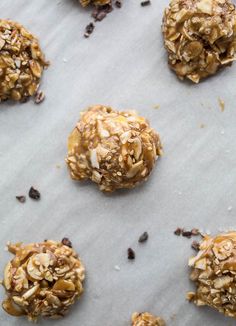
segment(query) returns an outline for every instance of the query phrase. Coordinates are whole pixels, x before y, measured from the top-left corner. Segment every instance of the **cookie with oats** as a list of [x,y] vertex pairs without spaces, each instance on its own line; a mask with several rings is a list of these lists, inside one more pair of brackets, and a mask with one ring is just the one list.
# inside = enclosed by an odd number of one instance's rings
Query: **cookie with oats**
[[75,300],[80,297],[83,291],[83,282],[85,275],[85,270],[83,265],[75,251],[71,247],[71,241],[68,246],[66,241],[58,242],[50,240],[46,240],[41,243],[24,244],[20,243],[8,245],[8,250],[16,256],[5,266],[3,285],[6,289],[7,297],[2,304],[4,310],[9,314],[13,316],[27,316],[29,320],[36,321],[39,316],[43,317],[56,318],[64,316],[70,306],[74,304]]
[[117,189],[124,188],[132,188],[142,181],[146,180],[153,168],[157,158],[162,154],[162,147],[158,133],[151,128],[148,122],[145,118],[138,116],[134,111],[121,112],[114,110],[110,107],[98,105],[89,108],[87,111],[81,113],[81,118],[73,131],[69,137],[68,144],[68,156],[66,160],[68,165],[71,177],[76,180],[83,180],[90,179],[97,183],[101,191],[111,192]]
[[202,306],[207,305],[216,309],[227,316],[236,318],[236,283],[235,279],[236,271],[236,232],[228,232],[230,233],[220,234],[215,237],[206,236],[200,245],[200,250],[196,256],[189,259],[189,265],[191,269],[190,279],[196,284],[196,292],[189,292],[186,297],[197,305]]
[[236,12],[234,4],[229,0],[171,0],[169,7],[164,11],[163,23],[162,27],[165,47],[168,53],[168,59],[170,67],[176,72],[177,76],[181,79],[187,78],[197,84],[201,79],[214,74],[221,68],[230,65],[236,58]]
[[154,316],[147,312],[143,312],[145,313],[134,313],[132,316],[132,326],[166,326],[166,324],[162,318]]
[[9,99],[16,101],[25,101],[28,97],[32,96],[36,93],[39,86],[43,71],[48,65],[48,63],[45,59],[43,52],[41,50],[38,39],[20,24],[13,21],[0,19],[0,102]]

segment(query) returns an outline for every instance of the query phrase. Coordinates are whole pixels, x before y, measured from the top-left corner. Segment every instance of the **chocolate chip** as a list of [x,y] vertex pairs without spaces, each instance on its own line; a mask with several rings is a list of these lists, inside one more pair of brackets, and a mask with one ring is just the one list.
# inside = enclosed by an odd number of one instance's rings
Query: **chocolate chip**
[[184,231],[183,229],[182,234],[183,237],[191,238],[192,234],[191,231]]
[[16,196],[16,199],[21,203],[25,203],[26,201],[26,197],[22,195],[23,196]]
[[65,237],[66,238],[63,238],[61,242],[62,242],[62,244],[71,248],[72,248],[72,243],[69,239]]
[[134,260],[135,258],[135,253],[133,249],[132,248],[128,248],[127,252],[128,256],[129,261],[130,260]]
[[84,37],[88,38],[93,32],[95,27],[93,23],[89,23],[86,27],[85,30]]
[[36,189],[32,187],[31,187],[29,191],[29,197],[35,200],[39,200],[41,196],[39,191]]
[[200,246],[199,242],[195,241],[193,241],[191,245],[191,246],[194,250],[199,251],[200,247]]
[[174,232],[175,235],[180,236],[182,234],[183,230],[182,228],[177,228]]
[[122,6],[122,2],[120,0],[116,0],[118,1],[115,1],[115,5],[117,8],[121,8]]
[[147,241],[149,236],[147,232],[144,232],[139,238],[138,242],[141,243],[146,242]]
[[141,2],[141,6],[144,6],[142,7],[146,6],[151,5],[151,1],[150,0],[146,0]]

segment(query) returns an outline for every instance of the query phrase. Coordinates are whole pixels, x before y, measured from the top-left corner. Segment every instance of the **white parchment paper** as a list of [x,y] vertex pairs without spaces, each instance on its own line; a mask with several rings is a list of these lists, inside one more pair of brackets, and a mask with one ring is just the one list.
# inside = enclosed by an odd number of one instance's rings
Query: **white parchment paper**
[[[76,0],[0,0],[1,18],[9,18],[20,22],[40,38],[42,47],[51,63],[43,78],[42,88],[46,94],[46,99],[39,107],[31,101],[24,104],[0,103],[0,223],[1,273],[10,256],[4,249],[6,241],[40,241],[50,238],[58,240],[65,236],[69,237],[86,265],[87,273],[84,295],[65,319],[56,321],[41,320],[39,325],[96,326],[129,326],[131,314],[135,311],[147,311],[162,315],[170,326],[207,326],[236,325],[235,321],[224,317],[208,308],[197,308],[185,300],[185,293],[193,288],[188,279],[187,260],[193,253],[190,240],[172,235],[177,226],[188,228],[196,227],[216,233],[221,229],[236,228],[236,148],[235,144],[236,130],[235,98],[236,92],[236,65],[197,85],[179,81],[168,68],[160,28],[164,7],[168,4],[167,0],[152,0],[152,6],[141,8],[139,0],[125,0],[122,10],[114,10],[103,22],[96,24],[96,30],[89,40],[83,38],[84,27],[90,20],[90,12],[79,7]],[[118,109],[135,109],[151,121],[151,125],[159,131],[164,145],[165,155],[161,158],[148,182],[132,191],[122,191],[108,196],[99,192],[94,184],[73,182],[69,177],[64,161],[67,151],[67,137],[78,119],[81,110],[92,104],[106,104]],[[26,194],[32,185],[40,190],[42,197],[39,203],[28,199],[25,204],[18,203],[14,196]],[[16,319],[0,311],[0,326],[17,326],[28,325],[27,319]],[[148,231],[150,237],[147,243],[141,245],[136,241],[143,231]],[[136,252],[136,261],[127,261],[126,251],[131,246]],[[225,111],[221,112],[218,102],[218,97],[225,101]],[[115,270],[114,265],[120,266],[120,271]],[[1,300],[5,293],[1,290]],[[153,108],[160,104],[160,109]]]

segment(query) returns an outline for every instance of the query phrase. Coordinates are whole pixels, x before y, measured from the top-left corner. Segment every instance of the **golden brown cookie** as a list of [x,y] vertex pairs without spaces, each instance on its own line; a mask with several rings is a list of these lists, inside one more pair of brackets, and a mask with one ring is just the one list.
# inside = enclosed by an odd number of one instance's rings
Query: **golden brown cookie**
[[164,13],[162,31],[163,29],[164,44],[168,52],[168,59],[170,67],[176,72],[177,76],[181,79],[187,78],[197,83],[203,78],[216,73],[219,68],[229,65],[236,59],[236,12],[234,4],[229,0],[172,0],[169,6]]
[[0,102],[9,99],[17,101],[23,101],[37,93],[43,71],[48,65],[42,52],[37,38],[28,31],[20,24],[9,20],[0,19]]
[[236,283],[235,279],[236,271],[236,232],[228,232],[230,233],[221,234],[214,237],[206,236],[200,245],[200,250],[196,256],[189,259],[189,266],[192,268],[190,278],[196,284],[196,292],[189,292],[187,295],[188,299],[199,306],[207,305],[214,308],[228,316],[236,318]]
[[15,257],[5,266],[3,285],[6,289],[7,297],[2,304],[5,311],[11,315],[16,316],[26,315],[30,321],[36,321],[39,316],[54,318],[62,317],[74,303],[76,299],[80,297],[83,291],[83,284],[85,270],[83,265],[75,251],[71,247],[71,242],[67,239],[63,239],[63,243],[50,240],[39,243],[24,244],[20,243],[8,245],[8,249]]
[[81,113],[81,118],[69,138],[68,145],[68,153],[67,162],[71,176],[74,180],[83,180],[90,179],[99,185],[100,190],[110,192],[122,188],[132,188],[142,181],[146,180],[153,168],[157,158],[162,153],[162,148],[159,136],[150,126],[146,119],[137,115],[135,112],[121,112],[114,110],[110,107],[96,105]]

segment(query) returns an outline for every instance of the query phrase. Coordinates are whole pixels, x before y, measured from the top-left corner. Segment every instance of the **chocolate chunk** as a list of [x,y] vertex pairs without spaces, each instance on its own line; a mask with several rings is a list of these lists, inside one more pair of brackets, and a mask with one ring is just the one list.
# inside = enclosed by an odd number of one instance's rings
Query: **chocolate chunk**
[[128,256],[129,261],[130,260],[134,260],[135,258],[135,253],[133,249],[132,248],[128,248],[127,252]]
[[149,236],[147,232],[144,232],[139,238],[138,242],[141,243],[146,242],[147,241]]
[[65,237],[66,238],[63,238],[61,242],[62,242],[62,244],[71,248],[72,248],[72,243],[69,239]]
[[25,203],[26,201],[26,197],[22,195],[23,196],[16,196],[16,199],[21,203]]
[[146,6],[151,5],[151,1],[150,0],[146,0],[141,2],[141,6],[144,6],[142,7]]
[[29,191],[29,197],[35,200],[39,200],[41,196],[39,191],[36,189],[32,187],[31,187]]

